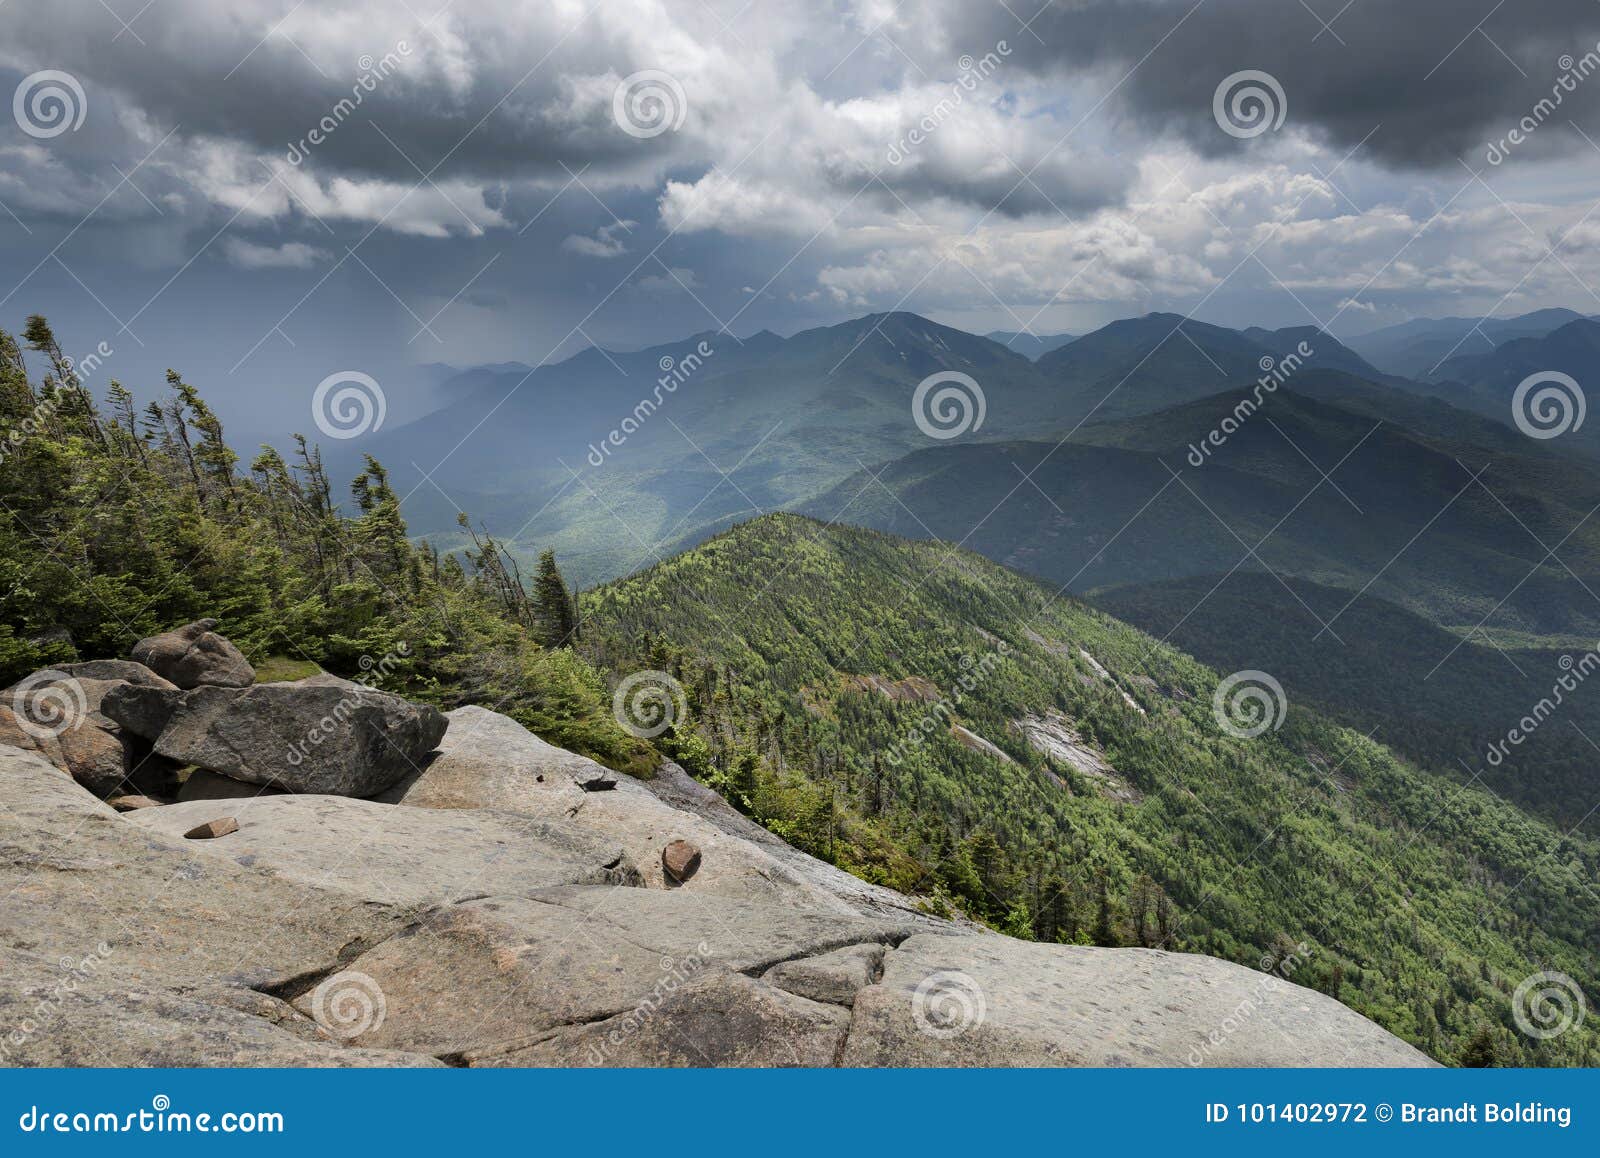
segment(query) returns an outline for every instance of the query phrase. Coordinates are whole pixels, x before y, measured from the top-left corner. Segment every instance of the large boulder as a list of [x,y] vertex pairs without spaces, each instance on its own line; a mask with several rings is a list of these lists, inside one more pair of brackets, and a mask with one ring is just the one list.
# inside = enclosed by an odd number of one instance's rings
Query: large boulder
[[61,669],[48,669],[33,673],[3,693],[6,706],[0,720],[0,740],[40,754],[96,795],[104,797],[120,790],[136,756],[112,722],[98,711],[104,695],[114,684],[100,679],[78,679]]
[[4,702],[0,702],[0,745],[26,752],[37,753],[62,772],[66,772],[67,768],[56,736],[48,730],[42,730],[28,726],[30,722],[19,718],[11,706],[9,698]]
[[175,693],[179,689],[140,664],[122,660],[105,660],[67,664],[34,672],[0,694],[12,710],[49,730],[58,732],[85,718],[101,727],[114,728],[118,723],[103,711],[105,699],[122,689],[132,687],[154,694]]
[[132,650],[132,658],[182,689],[191,689],[202,686],[247,687],[254,683],[256,673],[243,655],[230,641],[215,632],[218,620],[203,619],[180,628],[140,640]]
[[53,669],[66,676],[81,681],[123,682],[137,685],[173,689],[177,686],[159,675],[143,664],[132,660],[110,659],[102,659],[62,664]]
[[242,688],[202,687],[180,694],[153,745],[158,754],[252,784],[277,786],[293,792],[363,797],[378,794],[421,766],[446,732],[449,723],[439,710],[364,686],[315,683],[278,683]]
[[105,712],[106,703],[124,691],[149,696],[179,695],[175,686],[133,661],[108,660],[69,664],[35,672],[3,693],[9,706],[0,717],[0,741],[40,753],[96,795],[105,798],[121,792],[148,792],[161,795],[177,790],[176,766],[154,754],[149,743]]
[[66,770],[83,787],[103,799],[122,791],[136,758],[129,739],[84,720],[56,737]]
[[171,684],[161,687],[126,682],[110,686],[100,700],[99,710],[107,719],[131,733],[151,741],[159,737],[179,704],[183,693]]
[[115,728],[120,725],[103,710],[106,698],[127,689],[136,689],[141,692],[158,695],[178,695],[178,688],[163,680],[158,683],[135,683],[118,678],[108,679],[72,676],[68,675],[63,683],[75,687],[81,696],[89,720],[100,727]]

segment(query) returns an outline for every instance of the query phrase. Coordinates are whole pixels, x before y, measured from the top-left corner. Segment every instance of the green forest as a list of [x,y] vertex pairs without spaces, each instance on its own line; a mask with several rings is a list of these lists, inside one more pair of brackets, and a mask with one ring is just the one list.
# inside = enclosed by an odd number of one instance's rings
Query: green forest
[[[1262,573],[1242,569],[1218,582],[1210,577],[1118,588],[1095,593],[1094,604],[1224,671],[1267,662],[1293,698],[1366,733],[1373,730],[1390,747],[1439,772],[1478,782],[1565,831],[1581,825],[1593,807],[1600,738],[1600,695],[1579,690],[1593,675],[1595,640],[1578,639],[1559,649],[1543,639],[1537,647],[1498,642],[1486,631],[1451,632],[1387,600],[1291,578],[1281,582]],[[1317,630],[1338,613],[1340,641]],[[1514,744],[1507,741],[1509,729],[1536,725]],[[1190,614],[1204,597],[1206,615]]]
[[[1568,1065],[1600,1063],[1600,1018],[1546,1042],[1518,1035],[1511,1022],[1510,991],[1540,968],[1591,977],[1600,922],[1596,844],[1531,817],[1488,791],[1417,766],[1295,701],[1277,731],[1247,741],[1224,733],[1212,712],[1218,673],[1107,615],[966,551],[781,514],[759,518],[636,575],[572,597],[551,555],[527,577],[491,533],[462,515],[469,549],[446,555],[409,536],[390,477],[374,459],[348,486],[330,479],[317,449],[301,438],[288,456],[265,447],[247,461],[234,452],[200,390],[169,371],[163,400],[142,407],[114,380],[97,396],[73,369],[44,319],[34,317],[18,338],[0,333],[0,424],[12,432],[0,452],[0,680],[54,664],[125,653],[138,638],[207,615],[265,672],[367,672],[381,656],[393,690],[447,707],[476,702],[511,715],[547,739],[644,778],[669,757],[795,845],[861,875],[1026,938],[1207,953],[1268,970],[1294,956],[1293,981],[1328,992],[1449,1064]],[[647,742],[613,716],[612,688],[640,671],[665,672],[683,686],[688,714]],[[1062,719],[1115,774],[1090,776],[1029,746],[1023,721]]]

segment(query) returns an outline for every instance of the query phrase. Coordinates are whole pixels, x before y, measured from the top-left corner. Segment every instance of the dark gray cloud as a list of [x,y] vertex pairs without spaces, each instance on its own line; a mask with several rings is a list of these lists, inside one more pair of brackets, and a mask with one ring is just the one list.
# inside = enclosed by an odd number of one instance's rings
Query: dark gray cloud
[[[561,165],[623,168],[658,161],[684,143],[672,134],[644,141],[613,130],[606,77],[628,72],[638,49],[617,39],[615,26],[560,6],[491,2],[460,6],[432,22],[418,6],[380,0],[343,0],[300,6],[289,0],[173,0],[155,5],[119,36],[116,20],[95,0],[65,0],[52,4],[19,5],[8,10],[0,60],[25,73],[44,68],[67,70],[98,92],[102,117],[108,104],[137,110],[163,131],[177,125],[185,138],[213,138],[279,158],[298,148],[324,170],[413,181],[419,168],[483,178],[562,174]],[[585,78],[596,81],[593,92],[573,88]],[[323,140],[307,141],[321,127]]]
[[[1600,141],[1600,74],[1580,84],[1486,188],[1465,190],[1456,155],[1473,160],[1552,92],[1563,52],[1582,58],[1600,36],[1600,5],[1588,0],[1406,0],[1305,0],[1334,23],[1329,32],[1296,0],[1008,0],[839,0],[820,6],[781,0],[474,0],[447,6],[403,0],[159,0],[124,28],[99,0],[9,3],[0,44],[0,97],[37,70],[67,70],[83,85],[89,114],[78,130],[42,139],[0,113],[0,327],[42,310],[79,346],[109,336],[117,375],[148,390],[174,362],[215,391],[223,410],[252,430],[301,414],[310,384],[352,366],[402,384],[416,363],[559,359],[592,342],[632,348],[710,328],[793,330],[873,310],[911,308],[972,329],[1080,330],[1147,309],[1195,310],[1211,321],[1276,324],[1571,305],[1600,309],[1600,254],[1592,222],[1567,235],[1591,203],[1588,143],[1560,122],[1570,114]],[[1248,68],[1273,73],[1289,99],[1285,131],[1242,145],[1211,119],[1219,79]],[[613,114],[618,79],[643,70],[665,70],[683,90],[683,124],[659,135],[624,132]],[[1322,177],[1380,121],[1383,127],[1332,184]]]
[[[440,181],[563,183],[575,170],[596,186],[648,187],[691,168],[772,169],[849,194],[875,173],[905,199],[939,198],[1012,216],[1060,210],[1077,213],[1120,201],[1132,178],[1132,163],[1084,141],[1060,148],[1055,134],[1018,123],[1006,130],[1005,76],[962,95],[945,68],[922,73],[897,56],[888,70],[865,14],[858,29],[818,11],[768,35],[760,25],[780,19],[780,4],[725,5],[748,13],[737,34],[700,3],[527,4],[498,0],[452,6],[430,21],[402,0],[337,0],[299,7],[290,0],[163,0],[124,34],[96,0],[62,0],[10,14],[0,65],[20,75],[42,68],[66,70],[84,82],[96,115],[90,126],[103,134],[114,110],[135,113],[158,136],[176,127],[178,142],[206,142],[320,176],[412,184],[424,171]],[[613,100],[622,78],[647,71],[671,74],[667,98],[683,116],[678,131],[633,134],[619,127]],[[969,99],[956,124],[942,127],[904,165],[887,161],[895,144],[950,104],[952,93]],[[105,154],[86,139],[59,142],[58,156]],[[799,57],[817,50],[826,66],[805,72]],[[867,198],[894,201],[880,185]],[[1003,152],[1004,166],[982,150]],[[785,153],[775,166],[764,155]]]
[[[1280,80],[1288,98],[1288,125],[1318,132],[1341,154],[1366,139],[1370,156],[1399,169],[1454,167],[1460,157],[1480,168],[1489,142],[1500,139],[1557,88],[1559,78],[1588,54],[1596,74],[1560,94],[1561,106],[1526,146],[1529,155],[1588,150],[1590,146],[1562,122],[1572,119],[1593,136],[1600,124],[1600,6],[1589,0],[1398,0],[1074,0],[1046,5],[1025,32],[1014,17],[983,5],[953,5],[948,14],[951,43],[980,46],[1005,37],[1017,67],[1057,75],[1090,68],[1104,71],[1111,84],[1125,76],[1110,103],[1144,129],[1177,131],[1202,152],[1217,154],[1242,147],[1218,128],[1211,113],[1215,88],[1223,78],[1243,70],[1263,70]],[[1032,0],[1016,10],[1025,20],[1037,4]]]

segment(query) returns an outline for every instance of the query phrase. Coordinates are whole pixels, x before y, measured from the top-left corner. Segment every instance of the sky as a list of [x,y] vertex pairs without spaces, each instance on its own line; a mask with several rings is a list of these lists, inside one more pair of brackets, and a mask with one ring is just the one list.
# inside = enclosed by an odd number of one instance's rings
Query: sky
[[908,309],[965,329],[1073,332],[1160,309],[1232,326],[1319,324],[1342,336],[1421,316],[1511,314],[1557,305],[1600,314],[1600,5],[1593,0],[908,0],[539,0],[0,0],[0,93],[14,97],[0,124],[0,328],[45,313],[71,355],[105,349],[95,373],[152,396],[168,367],[180,369],[232,424],[254,434],[302,426],[307,397],[328,375],[359,372],[383,383],[395,422],[415,416],[440,365],[556,361],[591,345],[632,349],[702,331],[789,333],[878,311]]

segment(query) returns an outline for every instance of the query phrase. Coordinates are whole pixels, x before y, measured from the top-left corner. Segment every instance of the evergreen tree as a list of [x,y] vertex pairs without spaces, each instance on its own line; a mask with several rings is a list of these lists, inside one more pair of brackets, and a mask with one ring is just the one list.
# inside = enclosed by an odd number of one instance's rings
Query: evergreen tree
[[553,648],[569,645],[573,639],[576,628],[572,597],[560,572],[553,551],[548,549],[540,553],[534,587],[534,613],[541,639],[545,646]]
[[1093,935],[1095,945],[1106,947],[1118,947],[1121,941],[1116,932],[1112,911],[1108,884],[1102,879],[1100,883],[1099,905]]
[[1485,1026],[1478,1029],[1467,1042],[1461,1053],[1460,1064],[1463,1068],[1492,1068],[1498,1065],[1497,1051],[1493,1032],[1489,1027]]
[[1010,908],[1001,927],[1001,931],[1010,936],[1024,940],[1034,940],[1034,921],[1028,905],[1025,900],[1019,899]]

